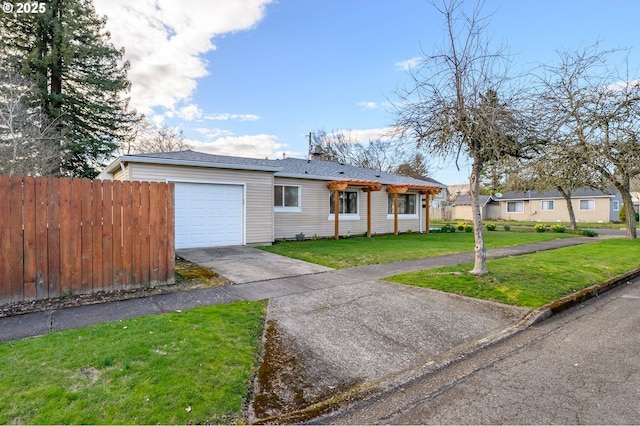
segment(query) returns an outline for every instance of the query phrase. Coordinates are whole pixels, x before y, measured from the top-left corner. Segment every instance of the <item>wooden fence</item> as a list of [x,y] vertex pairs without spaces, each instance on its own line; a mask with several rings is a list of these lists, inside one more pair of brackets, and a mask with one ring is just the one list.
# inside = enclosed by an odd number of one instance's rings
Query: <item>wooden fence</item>
[[0,176],[0,304],[101,291],[111,291],[173,283],[175,263],[174,238],[174,184],[161,183],[106,181],[69,178]]

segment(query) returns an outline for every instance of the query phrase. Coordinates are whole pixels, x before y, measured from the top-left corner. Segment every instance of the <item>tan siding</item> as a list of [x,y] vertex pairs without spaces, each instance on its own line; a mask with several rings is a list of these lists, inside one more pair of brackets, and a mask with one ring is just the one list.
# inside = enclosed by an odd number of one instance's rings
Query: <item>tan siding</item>
[[273,172],[236,170],[149,164],[143,163],[130,164],[130,180],[168,181],[184,181],[218,183],[237,183],[246,184],[246,244],[252,244],[270,243],[274,240],[273,233]]
[[[542,200],[537,199],[533,200],[524,200],[524,213],[507,213],[507,200],[500,200],[501,214],[501,218],[508,220],[523,221],[532,221],[553,223],[554,222],[569,222],[569,215],[567,205],[565,199],[554,199],[554,210],[550,211],[542,211]],[[610,199],[601,197],[585,197],[581,198],[573,198],[572,203],[577,222],[609,222],[610,218]],[[596,201],[594,211],[580,210],[580,199],[587,199]]]
[[[330,215],[330,192],[325,181],[275,177],[274,184],[301,186],[301,196],[302,212],[274,212],[274,218],[275,230],[274,234],[276,239],[293,239],[297,234],[302,233],[308,238],[317,235],[323,237],[334,236],[334,221]],[[372,233],[379,234],[393,232],[393,219],[387,219],[387,192],[384,190],[372,193]],[[340,235],[361,235],[367,232],[367,194],[354,187],[353,190],[358,190],[358,202],[359,220],[339,220]],[[399,224],[399,232],[405,232],[410,229],[416,233],[420,228],[420,219],[400,219]]]

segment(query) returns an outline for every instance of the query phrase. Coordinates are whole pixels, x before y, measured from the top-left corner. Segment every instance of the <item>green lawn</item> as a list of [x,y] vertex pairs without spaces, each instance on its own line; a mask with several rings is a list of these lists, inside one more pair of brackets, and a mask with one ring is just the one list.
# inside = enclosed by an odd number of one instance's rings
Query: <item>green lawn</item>
[[[260,247],[261,249],[278,254],[338,269],[352,267],[360,265],[381,263],[437,256],[474,250],[474,238],[472,233],[458,232],[454,233],[410,234],[377,236],[370,239],[362,237],[337,240],[330,239],[280,242],[271,246]],[[485,232],[485,245],[486,249],[544,241],[561,238],[576,237],[571,235],[555,233]]]
[[[577,225],[579,229],[586,229],[590,228],[599,229],[626,229],[626,224],[623,222],[614,223],[608,222],[593,222],[589,223],[585,222],[578,222]],[[543,222],[531,221],[518,221],[496,220],[485,220],[484,224],[491,222],[496,224],[500,230],[506,224],[510,225],[512,228],[525,227],[533,228],[537,224]],[[455,225],[459,222],[472,223],[468,220],[457,220],[453,219],[453,220],[442,221],[438,220],[431,222],[431,227],[439,227],[445,224],[450,224]],[[571,222],[559,222],[554,221],[544,223],[549,226],[556,224],[562,224],[567,230],[571,229]]]
[[467,273],[474,265],[468,264],[401,274],[386,279],[387,281],[430,288],[477,298],[491,300],[507,304],[531,308],[539,307],[586,287],[600,283],[610,278],[640,267],[640,240],[610,239],[584,245],[574,246],[510,258],[491,260],[487,262],[489,273],[479,278]]
[[240,417],[242,401],[246,395],[252,372],[256,365],[266,306],[266,302],[240,302],[109,323],[73,330],[63,331],[37,338],[0,343],[0,424],[172,424],[232,423]]

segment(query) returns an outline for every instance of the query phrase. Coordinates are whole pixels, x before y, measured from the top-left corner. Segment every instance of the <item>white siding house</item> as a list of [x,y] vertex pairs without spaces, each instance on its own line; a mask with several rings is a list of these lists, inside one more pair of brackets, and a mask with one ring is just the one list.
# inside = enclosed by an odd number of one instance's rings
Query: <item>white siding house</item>
[[[269,160],[213,155],[188,150],[169,153],[144,154],[120,157],[110,164],[100,176],[105,179],[157,181],[176,182],[176,248],[250,244],[251,245],[268,244],[279,239],[292,239],[301,234],[307,238],[335,236],[337,219],[340,236],[366,234],[369,228],[372,233],[424,231],[427,225],[427,199],[440,191],[445,186],[437,182],[414,179],[328,161],[295,159]],[[336,183],[347,186],[342,190],[335,190]],[[398,214],[394,211],[394,197],[397,198]],[[338,215],[334,210],[338,193]]]

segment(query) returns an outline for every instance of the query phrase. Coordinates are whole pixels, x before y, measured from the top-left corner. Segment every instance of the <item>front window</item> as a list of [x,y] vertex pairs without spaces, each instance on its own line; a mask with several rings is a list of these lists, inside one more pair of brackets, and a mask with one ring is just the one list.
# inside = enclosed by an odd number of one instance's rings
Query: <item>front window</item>
[[300,186],[274,185],[274,207],[276,211],[300,211]]
[[[398,215],[416,215],[416,194],[398,194]],[[391,194],[389,194],[388,199],[388,214],[390,215],[394,214],[394,196]]]
[[620,202],[617,200],[613,200],[613,211],[619,211],[620,209]]
[[595,200],[591,199],[587,199],[583,200],[580,200],[580,210],[586,210],[591,211],[595,210]]
[[[358,193],[354,191],[339,191],[339,214],[358,214]],[[330,197],[330,214],[335,214],[334,206],[335,196],[335,192],[332,191]]]
[[515,201],[511,202],[507,202],[507,212],[510,213],[523,213],[524,211],[524,202],[522,201]]
[[546,211],[550,211],[554,210],[555,205],[554,204],[554,200],[543,200],[542,203],[541,210]]

